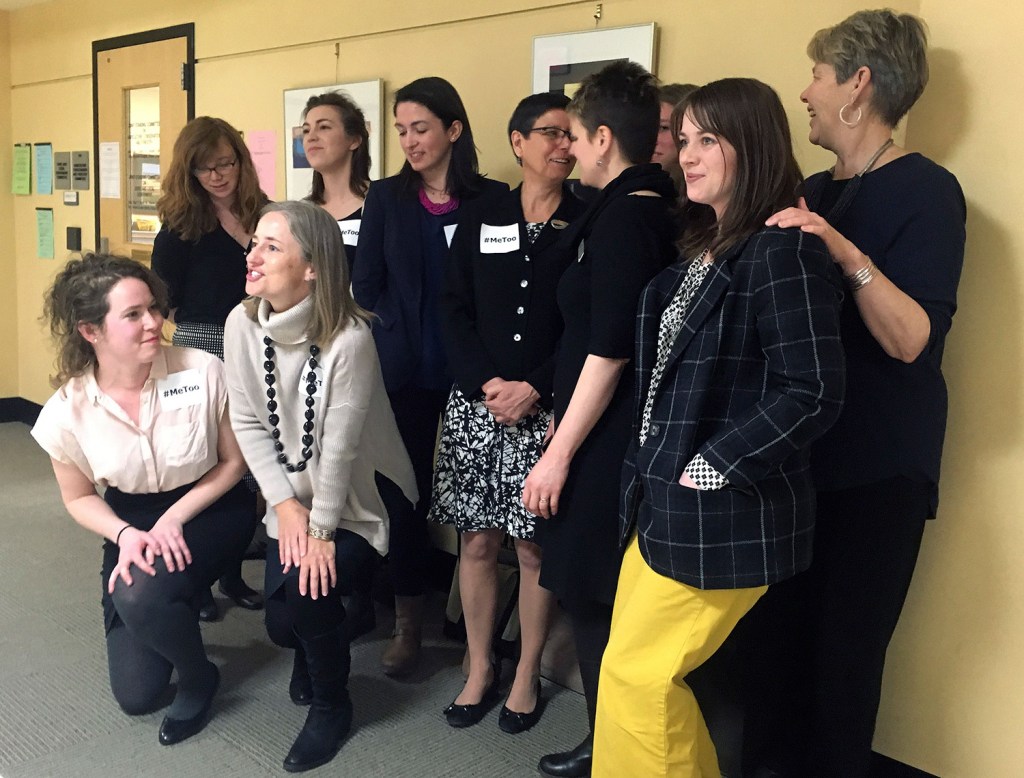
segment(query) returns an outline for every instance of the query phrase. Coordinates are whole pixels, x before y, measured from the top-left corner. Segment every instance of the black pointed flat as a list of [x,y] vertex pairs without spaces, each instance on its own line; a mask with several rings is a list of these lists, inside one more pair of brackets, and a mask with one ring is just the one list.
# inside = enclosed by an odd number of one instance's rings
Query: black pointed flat
[[495,659],[492,665],[492,680],[479,702],[474,704],[457,704],[453,701],[443,712],[447,722],[452,728],[464,728],[472,726],[480,722],[498,699],[500,684],[501,667],[500,660]]
[[507,702],[503,705],[499,714],[498,725],[501,730],[509,734],[518,734],[529,730],[539,722],[543,709],[540,680],[538,679],[536,685],[536,701],[533,710],[529,712],[518,712],[510,710],[507,706]]

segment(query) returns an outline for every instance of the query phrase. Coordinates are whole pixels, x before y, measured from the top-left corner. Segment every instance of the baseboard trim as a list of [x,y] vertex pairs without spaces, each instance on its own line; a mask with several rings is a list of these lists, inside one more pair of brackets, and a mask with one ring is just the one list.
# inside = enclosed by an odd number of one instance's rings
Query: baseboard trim
[[890,758],[874,752],[871,771],[872,778],[939,778],[932,774]]
[[0,398],[0,423],[20,422],[30,426],[34,424],[42,408],[40,405],[20,397]]

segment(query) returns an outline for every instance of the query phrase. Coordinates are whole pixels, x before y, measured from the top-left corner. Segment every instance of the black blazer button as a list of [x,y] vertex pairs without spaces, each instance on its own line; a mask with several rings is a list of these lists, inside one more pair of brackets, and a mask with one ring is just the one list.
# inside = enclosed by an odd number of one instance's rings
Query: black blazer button
[[656,424],[651,424],[648,430],[649,437],[657,437],[660,433],[660,426]]

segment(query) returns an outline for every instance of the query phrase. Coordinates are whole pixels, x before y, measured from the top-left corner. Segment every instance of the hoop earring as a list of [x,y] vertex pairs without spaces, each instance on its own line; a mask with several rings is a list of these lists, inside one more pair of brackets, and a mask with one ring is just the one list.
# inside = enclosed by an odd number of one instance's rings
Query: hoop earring
[[861,107],[857,107],[857,112],[856,119],[850,121],[845,118],[844,113],[851,105],[847,102],[839,111],[839,119],[844,125],[850,128],[856,127],[861,121],[863,112]]

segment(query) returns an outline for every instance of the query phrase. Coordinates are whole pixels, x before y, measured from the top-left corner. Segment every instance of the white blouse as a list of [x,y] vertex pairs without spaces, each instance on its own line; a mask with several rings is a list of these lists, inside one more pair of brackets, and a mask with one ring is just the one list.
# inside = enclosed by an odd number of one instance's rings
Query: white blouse
[[197,481],[217,463],[218,425],[226,410],[227,394],[222,363],[215,357],[195,349],[164,346],[154,360],[140,398],[138,426],[119,405],[98,387],[93,370],[67,381],[45,404],[30,434],[53,459],[76,467],[93,482],[104,488],[111,486],[130,494],[160,493]]

